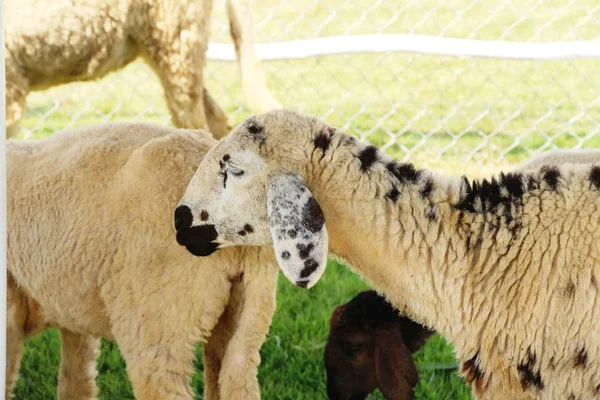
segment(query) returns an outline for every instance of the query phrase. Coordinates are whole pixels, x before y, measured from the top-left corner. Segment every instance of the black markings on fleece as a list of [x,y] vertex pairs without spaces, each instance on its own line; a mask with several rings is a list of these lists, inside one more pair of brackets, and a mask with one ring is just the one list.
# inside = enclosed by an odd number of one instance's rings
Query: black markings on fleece
[[257,122],[256,122],[255,118],[249,118],[246,122],[246,128],[251,138],[258,142],[262,145],[266,140],[266,136],[265,131],[263,126]]
[[424,184],[420,191],[420,195],[424,198],[428,198],[431,194],[433,190],[433,181],[431,177],[430,177],[426,179]]
[[385,196],[393,202],[396,203],[398,199],[399,195],[399,193],[398,189],[394,186]]
[[569,280],[569,281],[566,286],[565,291],[565,295],[568,297],[573,297],[575,292],[575,285],[572,280]]
[[288,260],[290,258],[291,254],[286,250],[281,253],[281,258],[285,260]]
[[225,154],[222,158],[223,161],[226,162],[230,160],[231,156],[229,154]]
[[588,353],[584,346],[576,353],[575,357],[574,366],[574,367],[578,367],[583,368],[587,366],[588,360]]
[[386,164],[386,169],[402,183],[416,183],[422,171],[415,168],[413,164],[407,163],[400,163],[393,161]]
[[542,178],[550,188],[552,190],[556,190],[558,185],[558,180],[560,177],[560,171],[555,167],[545,166],[541,168]]
[[372,165],[379,160],[378,148],[374,146],[370,145],[361,150],[358,156],[361,164],[360,167],[361,171],[365,172],[365,171],[369,170]]
[[465,379],[468,384],[474,385],[477,389],[482,390],[483,386],[483,382],[484,374],[479,367],[480,363],[479,356],[479,350],[472,358],[463,363],[461,367],[461,371],[464,375]]
[[528,389],[532,387],[536,388],[540,390],[544,389],[544,384],[541,376],[540,369],[535,370],[535,366],[537,359],[536,353],[532,353],[531,348],[528,348],[526,357],[517,367],[520,382],[523,389],[524,390]]
[[593,166],[590,171],[589,178],[591,184],[598,190],[600,190],[600,166]]
[[322,150],[322,154],[321,159],[324,157],[331,143],[331,137],[334,131],[332,128],[327,128],[318,133],[314,138],[313,142],[315,147]]
[[505,174],[501,173],[498,178],[493,177],[491,181],[485,179],[481,181],[473,181],[471,185],[466,177],[463,177],[463,186],[466,192],[464,196],[455,206],[456,209],[472,212],[478,212],[495,211],[501,204],[506,206],[507,217],[510,217],[510,204],[520,204],[524,193],[522,178],[521,173],[511,173]]

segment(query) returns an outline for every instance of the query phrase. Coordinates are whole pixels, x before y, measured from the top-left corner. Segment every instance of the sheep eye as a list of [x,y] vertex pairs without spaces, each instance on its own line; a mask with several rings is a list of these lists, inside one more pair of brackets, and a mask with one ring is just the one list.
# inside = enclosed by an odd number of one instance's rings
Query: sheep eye
[[244,173],[244,171],[234,167],[230,166],[229,167],[227,170],[229,172],[233,175],[237,177],[242,176]]
[[344,345],[344,349],[345,353],[349,356],[353,356],[354,355],[362,349],[362,344],[360,343],[345,343]]

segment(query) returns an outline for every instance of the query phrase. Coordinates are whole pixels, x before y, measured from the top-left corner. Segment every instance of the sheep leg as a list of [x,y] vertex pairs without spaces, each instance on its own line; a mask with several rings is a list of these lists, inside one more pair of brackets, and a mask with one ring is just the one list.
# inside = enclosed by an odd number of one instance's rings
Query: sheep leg
[[7,293],[7,345],[6,350],[7,354],[5,398],[12,398],[12,391],[14,384],[18,378],[19,367],[23,349],[23,341],[25,337],[24,327],[26,319],[27,311],[26,305],[19,290],[11,286],[11,280],[9,275],[9,281]]
[[225,136],[231,131],[231,127],[228,123],[227,115],[210,95],[206,88],[204,88],[203,93],[204,94],[203,101],[208,123],[209,129],[215,138],[219,139]]
[[207,400],[216,400],[221,399],[218,381],[224,356],[228,345],[236,328],[236,324],[242,300],[243,283],[235,282],[232,286],[228,304],[224,312],[219,319],[219,321],[211,333],[211,335],[203,347],[204,357],[204,380],[205,384],[204,397]]
[[254,43],[252,29],[252,25],[251,10],[247,0],[227,0],[227,7],[230,23],[230,31],[234,44],[241,73],[241,77],[243,92],[249,107],[255,112],[263,112],[282,107],[269,90],[265,82],[265,74],[261,63],[254,50]]
[[98,395],[95,379],[97,374],[96,367],[96,359],[99,353],[100,341],[96,338],[73,333],[65,329],[61,329],[61,361],[58,384],[58,400],[64,400],[71,399],[75,400],[80,399],[96,399]]
[[17,70],[9,51],[6,54],[6,77],[5,75],[6,81],[5,85],[6,91],[6,138],[14,138],[19,132],[19,123],[24,114],[28,85],[27,79],[17,72]]
[[260,399],[260,393],[257,375],[260,362],[260,349],[266,338],[275,308],[276,302],[275,298],[277,275],[277,267],[273,265],[267,265],[262,267],[254,266],[245,269],[244,278],[244,297],[240,315],[237,322],[237,328],[227,348],[219,378],[219,383],[222,398],[234,400],[243,399]]
[[23,350],[23,342],[25,338],[41,331],[45,326],[41,319],[38,307],[34,300],[28,297],[17,285],[10,273],[8,273],[7,282],[7,337],[6,350],[7,354],[6,361],[6,377],[5,398],[11,398],[14,385],[17,379]]

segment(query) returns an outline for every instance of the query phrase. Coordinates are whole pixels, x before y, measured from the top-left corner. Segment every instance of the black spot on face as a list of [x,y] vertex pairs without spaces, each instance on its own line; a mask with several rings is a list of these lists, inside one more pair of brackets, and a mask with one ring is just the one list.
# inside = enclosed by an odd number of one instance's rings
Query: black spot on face
[[246,236],[247,232],[244,230],[240,230],[239,232],[238,230],[238,235],[242,236]]
[[209,216],[208,212],[206,210],[202,210],[200,216],[201,220],[204,221],[208,220]]
[[222,158],[223,161],[226,162],[230,160],[231,156],[229,154],[225,154]]
[[315,198],[311,196],[307,202],[304,206],[302,211],[301,222],[302,226],[308,230],[313,233],[319,232],[323,227],[325,221],[323,213]]
[[331,140],[330,135],[328,131],[322,131],[316,135],[314,139],[314,144],[315,148],[318,148],[322,150],[324,156],[331,143]]
[[370,145],[365,148],[359,153],[358,157],[361,163],[360,167],[361,171],[365,172],[365,171],[369,170],[372,165],[379,159],[378,151],[377,147]]
[[593,166],[590,171],[589,179],[591,184],[598,190],[600,190],[600,166]]
[[311,243],[306,244],[298,243],[296,246],[298,253],[299,257],[304,260],[308,258],[310,254],[314,247],[315,246]]
[[317,261],[311,258],[307,258],[309,259],[304,260],[304,267],[301,271],[300,274],[300,278],[306,278],[308,277],[318,268],[319,264]]
[[587,366],[588,361],[588,355],[587,351],[583,346],[577,353],[575,357],[574,367],[580,367],[582,368]]
[[474,385],[477,389],[481,390],[483,387],[483,382],[484,374],[479,367],[480,363],[479,356],[479,351],[473,357],[462,364],[461,368],[461,372],[463,373],[468,384]]
[[401,182],[416,183],[422,171],[416,169],[413,164],[407,163],[403,163],[391,162],[386,165],[387,170],[393,175]]
[[248,233],[252,233],[254,232],[253,227],[249,224],[245,224],[244,226],[244,230]]
[[386,195],[386,197],[395,203],[396,202],[397,202],[399,196],[399,192],[397,188],[395,187],[393,187]]
[[519,374],[520,383],[521,383],[523,390],[525,390],[532,386],[539,390],[543,390],[544,386],[539,368],[535,372],[534,370],[537,359],[537,356],[533,353],[532,353],[530,347],[527,352],[526,359],[516,367]]
[[221,159],[219,162],[220,169],[223,170],[225,168],[225,164]]
[[287,231],[288,236],[292,239],[296,238],[297,234],[297,231],[293,229],[291,229]]
[[290,258],[291,254],[286,250],[281,253],[281,258],[284,260],[288,260]]
[[558,185],[558,180],[560,177],[560,172],[556,167],[552,167],[544,166],[541,170],[543,179],[550,188],[552,190],[556,190],[556,189]]

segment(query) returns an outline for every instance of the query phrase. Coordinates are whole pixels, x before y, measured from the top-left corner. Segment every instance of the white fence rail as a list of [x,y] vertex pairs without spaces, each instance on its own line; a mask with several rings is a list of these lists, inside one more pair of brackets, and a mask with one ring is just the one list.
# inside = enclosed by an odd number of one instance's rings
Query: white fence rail
[[[600,147],[600,4],[595,0],[536,0],[525,2],[514,0],[408,0],[400,2],[385,0],[307,0],[266,0],[252,3],[257,55],[264,60],[268,85],[283,105],[323,117],[332,124],[382,147],[396,157],[455,172],[480,174],[519,161],[534,153],[555,148]],[[68,85],[29,95],[27,113],[22,124],[26,135],[40,137],[62,127],[116,120],[146,120],[159,123],[170,123],[161,88],[153,73],[143,63],[138,62],[98,82]],[[213,11],[211,41],[205,75],[207,87],[229,115],[234,124],[250,114],[241,93],[238,69],[229,37],[227,16],[222,3],[216,2]]]
[[[266,60],[289,60],[331,55],[398,52],[446,56],[466,56],[488,58],[549,61],[556,60],[568,60],[592,58],[600,58],[600,41],[576,41],[537,43],[460,39],[421,35],[412,35],[376,34],[374,35],[355,35],[327,37],[312,39],[270,43],[260,43],[255,45],[255,50],[259,59]],[[207,53],[207,58],[211,60],[226,61],[236,61],[234,45],[210,42]]]

